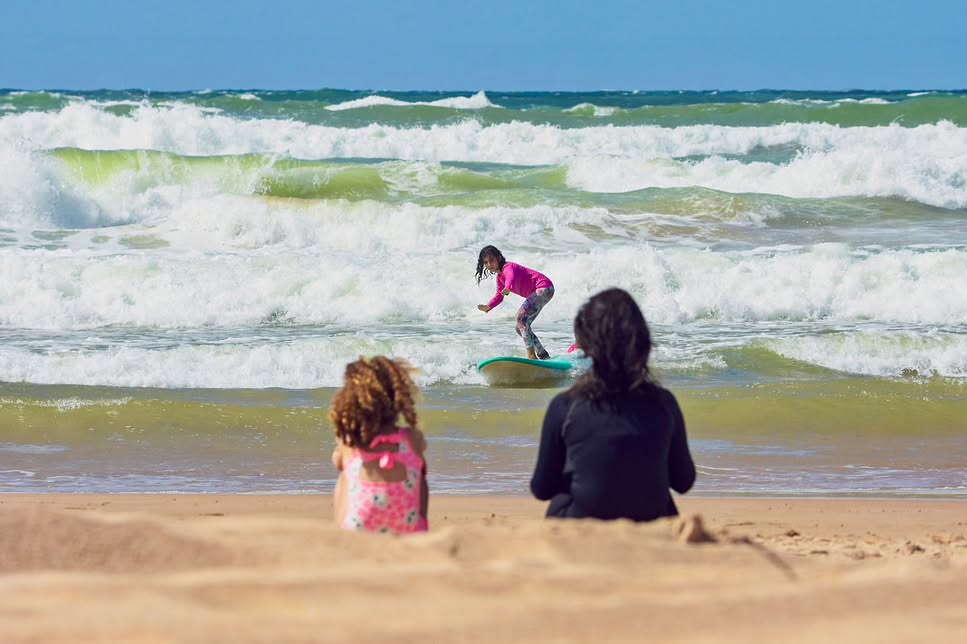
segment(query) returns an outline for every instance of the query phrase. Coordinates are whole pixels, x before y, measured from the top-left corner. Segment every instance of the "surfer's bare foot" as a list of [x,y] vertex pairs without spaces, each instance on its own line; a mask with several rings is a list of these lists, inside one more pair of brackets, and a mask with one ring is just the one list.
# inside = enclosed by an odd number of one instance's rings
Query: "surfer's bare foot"
[[535,360],[539,359],[538,358],[534,349],[532,348],[527,348],[527,355],[528,359]]

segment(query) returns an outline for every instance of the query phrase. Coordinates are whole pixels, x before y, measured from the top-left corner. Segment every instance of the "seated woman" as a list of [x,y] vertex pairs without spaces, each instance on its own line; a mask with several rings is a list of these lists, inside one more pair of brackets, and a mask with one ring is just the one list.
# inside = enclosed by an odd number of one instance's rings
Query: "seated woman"
[[683,493],[691,489],[697,473],[689,450],[683,416],[674,395],[655,383],[647,365],[652,346],[649,329],[639,307],[628,293],[620,289],[608,289],[594,296],[580,308],[574,323],[575,338],[593,365],[570,389],[557,395],[550,403],[544,419],[537,462],[530,489],[539,500],[550,500],[547,517],[649,520],[678,514],[670,489]]

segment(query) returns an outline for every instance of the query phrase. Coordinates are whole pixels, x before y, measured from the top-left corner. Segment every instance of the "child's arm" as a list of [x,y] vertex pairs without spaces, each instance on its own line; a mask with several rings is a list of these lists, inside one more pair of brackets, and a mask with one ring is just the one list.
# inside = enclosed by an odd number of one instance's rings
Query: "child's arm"
[[502,272],[498,275],[497,282],[497,294],[502,300],[504,296],[508,296],[511,292],[509,285],[513,283],[515,278],[516,272],[514,264],[507,264]]
[[409,432],[410,434],[410,442],[415,452],[423,459],[426,449],[426,440],[424,435],[421,430],[414,428],[410,428]]
[[417,452],[424,461],[424,465],[421,474],[420,514],[425,520],[428,519],[428,499],[429,495],[426,475],[427,473],[425,454],[427,445],[424,434],[420,430],[413,428],[411,431],[411,443],[415,452]]
[[496,295],[486,304],[478,305],[478,309],[484,312],[488,312],[500,304],[503,300],[505,295],[509,295],[510,291],[505,285],[506,284],[504,274],[502,273],[497,273],[496,280]]
[[336,479],[332,497],[333,509],[333,516],[337,525],[342,525],[345,519],[347,507],[346,488],[343,473],[344,468],[342,442],[337,438],[336,444],[332,454],[332,463],[338,469],[340,473]]
[[420,512],[420,513],[424,520],[428,520],[428,502],[429,494],[426,475],[426,468],[424,467],[421,478]]

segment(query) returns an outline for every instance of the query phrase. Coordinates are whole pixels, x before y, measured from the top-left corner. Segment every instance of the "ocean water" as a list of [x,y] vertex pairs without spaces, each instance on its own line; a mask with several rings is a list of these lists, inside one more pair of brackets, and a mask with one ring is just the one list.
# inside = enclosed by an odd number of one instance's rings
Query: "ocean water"
[[485,243],[553,278],[557,292],[534,326],[552,353],[562,354],[572,342],[572,317],[585,298],[610,285],[629,290],[644,309],[657,341],[654,371],[681,401],[699,471],[697,494],[967,497],[967,92],[724,92],[458,93],[318,91],[89,92],[0,90],[0,492],[329,492],[334,482],[327,410],[346,363],[364,354],[405,357],[420,369],[421,418],[429,438],[430,482],[434,492],[526,494],[544,409],[558,389],[488,389],[475,370],[477,360],[524,351],[514,331],[515,296],[486,316],[475,307],[491,298],[494,282],[474,283],[476,255]]

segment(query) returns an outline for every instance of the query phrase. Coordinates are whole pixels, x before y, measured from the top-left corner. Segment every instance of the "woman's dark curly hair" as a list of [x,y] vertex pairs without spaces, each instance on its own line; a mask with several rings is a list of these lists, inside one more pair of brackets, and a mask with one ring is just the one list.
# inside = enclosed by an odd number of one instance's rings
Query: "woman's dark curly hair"
[[411,377],[414,370],[405,360],[392,360],[382,355],[372,358],[362,357],[346,366],[343,388],[334,396],[329,415],[336,435],[341,442],[350,447],[366,449],[377,435],[394,432],[398,416],[402,415],[410,427],[417,428],[417,420],[414,400],[418,390]]
[[478,256],[478,260],[476,268],[476,281],[478,285],[483,278],[485,272],[489,275],[496,274],[484,266],[484,262],[487,257],[492,257],[498,259],[498,271],[502,270],[506,262],[500,250],[490,244],[482,248]]
[[646,394],[657,392],[657,383],[649,372],[648,362],[652,346],[651,335],[643,314],[631,295],[622,289],[611,288],[594,295],[579,309],[574,322],[575,341],[592,361],[592,366],[570,389],[570,396],[597,401],[608,400],[628,391]]

